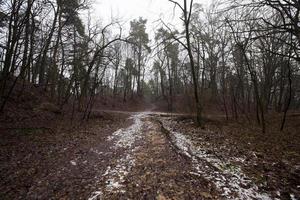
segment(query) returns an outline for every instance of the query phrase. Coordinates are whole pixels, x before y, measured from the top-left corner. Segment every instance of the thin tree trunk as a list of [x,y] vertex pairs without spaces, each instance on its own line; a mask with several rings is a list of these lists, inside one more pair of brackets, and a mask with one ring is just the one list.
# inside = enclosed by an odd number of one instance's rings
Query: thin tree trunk
[[292,99],[292,74],[291,70],[290,61],[291,58],[289,57],[288,63],[287,67],[288,65],[288,75],[289,91],[288,96],[286,104],[284,111],[283,117],[280,130],[283,131],[284,129],[285,124],[286,120],[287,113]]

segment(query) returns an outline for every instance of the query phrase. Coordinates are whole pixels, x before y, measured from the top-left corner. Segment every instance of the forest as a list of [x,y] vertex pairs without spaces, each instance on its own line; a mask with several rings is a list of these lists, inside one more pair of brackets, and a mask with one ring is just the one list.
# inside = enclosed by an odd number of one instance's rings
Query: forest
[[[159,10],[159,6],[169,11],[172,21],[151,12],[151,19],[146,15],[128,20],[112,16],[107,20],[95,19],[95,8],[103,6],[102,0],[0,0],[0,199],[155,199],[159,200],[180,199],[300,199],[300,92],[300,1],[293,0],[139,0],[143,4],[148,4]],[[119,9],[128,12],[124,1]],[[128,4],[136,1],[128,0]]]

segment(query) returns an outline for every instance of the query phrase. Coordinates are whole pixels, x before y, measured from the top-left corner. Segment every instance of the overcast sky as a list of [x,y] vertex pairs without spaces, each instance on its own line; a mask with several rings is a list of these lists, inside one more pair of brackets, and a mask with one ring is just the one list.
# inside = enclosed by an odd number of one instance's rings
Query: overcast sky
[[[130,23],[133,19],[137,19],[141,17],[148,20],[147,25],[147,32],[150,38],[149,39],[153,41],[156,29],[161,27],[161,22],[159,25],[159,19],[163,19],[165,23],[170,23],[174,25],[179,31],[182,27],[181,21],[179,19],[180,15],[180,11],[177,9],[174,10],[174,4],[173,4],[167,0],[94,0],[92,17],[93,15],[93,21],[98,21],[104,26],[115,20],[121,21],[123,30],[123,32],[125,35],[129,33]],[[194,3],[200,3],[205,7],[209,5],[212,0],[194,0]],[[146,64],[146,70],[149,71],[151,67],[151,58]],[[146,80],[150,79],[150,77],[146,76]],[[149,75],[151,73],[145,73]],[[180,2],[181,0],[177,0]]]
[[[96,20],[100,20],[102,23],[102,25],[108,24],[112,18],[121,20],[124,24],[128,32],[129,26],[129,22],[134,19],[141,17],[148,19],[147,26],[147,32],[153,36],[153,30],[158,26],[157,20],[162,19],[166,22],[175,24],[179,24],[179,12],[177,8],[174,16],[174,5],[167,0],[94,0],[95,2],[93,6],[94,13],[93,15]],[[211,0],[194,0],[195,3],[199,3],[204,5],[208,5]]]

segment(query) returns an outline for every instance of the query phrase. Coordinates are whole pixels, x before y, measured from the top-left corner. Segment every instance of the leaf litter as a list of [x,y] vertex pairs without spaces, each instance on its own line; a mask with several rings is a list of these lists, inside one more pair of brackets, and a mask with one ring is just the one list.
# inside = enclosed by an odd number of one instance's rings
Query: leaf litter
[[205,149],[194,145],[192,140],[186,135],[182,133],[178,132],[172,130],[171,125],[172,121],[164,119],[165,120],[161,120],[164,127],[169,133],[173,142],[176,146],[181,152],[192,160],[193,166],[196,172],[190,172],[193,174],[198,175],[214,183],[217,188],[221,191],[223,197],[227,199],[261,199],[265,200],[272,199],[269,195],[263,192],[260,192],[258,186],[254,184],[249,177],[244,174],[239,166],[233,165],[231,161],[236,160],[244,161],[242,158],[231,158],[227,161],[223,161]]

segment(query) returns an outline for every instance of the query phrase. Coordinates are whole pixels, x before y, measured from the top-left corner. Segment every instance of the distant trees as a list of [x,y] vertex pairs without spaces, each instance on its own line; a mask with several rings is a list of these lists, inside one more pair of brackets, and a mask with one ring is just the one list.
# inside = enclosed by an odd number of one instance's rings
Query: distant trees
[[[253,82],[254,97],[256,98],[257,121],[262,124],[262,130],[265,130],[263,114],[269,112],[272,108],[277,111],[284,112],[283,120],[281,126],[281,131],[283,129],[287,111],[293,98],[291,92],[297,88],[292,89],[292,82],[293,76],[299,74],[299,63],[298,59],[299,49],[299,34],[297,30],[299,27],[299,2],[295,1],[270,1],[258,1],[248,2],[234,1],[231,6],[235,8],[230,13],[236,13],[234,18],[230,16],[226,18],[227,23],[230,27],[235,39],[235,44],[238,45],[242,43],[236,41],[238,38],[244,44],[249,43],[247,49],[241,48],[240,52],[244,52],[244,62],[247,70],[250,74],[250,77]],[[261,118],[258,117],[258,112],[261,112]]]
[[143,77],[144,72],[144,68],[143,70],[145,59],[148,52],[149,54],[151,50],[149,46],[148,47],[149,39],[148,35],[146,32],[146,26],[147,20],[143,19],[144,18],[139,18],[138,20],[134,20],[130,22],[130,26],[129,41],[134,45],[132,45],[134,57],[136,61],[137,71],[136,77],[137,79],[137,94],[141,96],[142,86],[141,88],[142,82],[141,77]]
[[[1,73],[1,88],[0,92],[1,96],[1,112],[2,112],[9,97],[19,79],[30,81],[46,89],[50,89],[53,97],[54,97],[57,87],[59,69],[57,65],[61,62],[58,58],[61,49],[67,44],[63,42],[67,29],[73,28],[73,35],[80,33],[83,37],[84,33],[84,28],[77,12],[84,7],[84,2],[76,1],[54,1],[48,0],[42,2],[38,0],[28,0],[26,1],[14,0],[1,4],[1,9],[4,17],[3,21],[7,21],[7,26],[3,25],[2,39],[3,45],[1,45],[4,52],[4,58]],[[60,74],[63,74],[63,70],[61,70]],[[63,63],[65,58],[64,56]]]
[[[118,23],[114,22],[103,27],[91,23],[90,16],[86,25],[81,18],[80,11],[89,9],[87,0],[65,0],[13,0],[7,2],[1,1],[0,8],[0,24],[1,28],[0,51],[0,109],[2,113],[5,106],[18,82],[29,82],[49,92],[53,102],[62,108],[68,102],[73,104],[73,108],[83,112],[83,119],[88,118],[96,97],[104,93],[106,89],[112,88],[110,94],[114,96],[124,92],[124,102],[131,91],[132,96],[136,91],[141,97],[145,70],[145,60],[150,50],[148,46],[149,40],[146,30],[146,20],[141,19],[131,21],[131,28],[129,36],[124,36]],[[113,28],[119,28],[120,34],[113,35],[109,31]]]
[[157,55],[157,59],[154,63],[153,68],[156,74],[160,77],[161,83],[161,90],[162,95],[168,103],[168,108],[171,112],[173,110],[174,93],[178,93],[180,87],[178,67],[180,63],[179,60],[179,47],[177,43],[173,43],[173,35],[177,33],[175,32],[170,33],[167,29],[161,28],[156,31],[155,39],[158,46],[157,49],[159,51]]
[[[187,52],[188,58],[189,56],[189,61],[191,72],[191,76],[193,84],[193,92],[195,100],[196,106],[196,108],[197,122],[199,126],[202,126],[202,107],[201,100],[199,94],[199,88],[197,75],[196,70],[196,66],[194,58],[193,50],[192,49],[191,26],[191,20],[193,5],[193,0],[191,0],[189,4],[188,4],[187,0],[183,0],[182,4],[172,0],[168,0],[171,2],[180,9],[181,12],[183,17],[181,19],[183,23],[184,27],[184,37],[185,41],[184,42],[180,40],[177,36],[173,34],[173,38],[182,45]],[[169,26],[168,29],[170,29]]]
[[[28,82],[49,92],[53,102],[62,108],[67,103],[72,103],[74,109],[84,112],[83,119],[88,118],[97,97],[121,97],[124,102],[136,96],[141,97],[145,94],[163,98],[167,102],[169,111],[174,111],[181,96],[188,100],[187,106],[192,108],[197,117],[197,123],[203,127],[203,113],[206,108],[218,108],[225,112],[226,118],[243,119],[260,124],[264,133],[267,129],[267,115],[273,112],[282,113],[282,123],[280,128],[283,130],[289,108],[299,108],[300,91],[299,56],[300,35],[299,18],[300,11],[299,2],[294,0],[278,1],[263,0],[251,1],[232,0],[228,1],[215,1],[207,8],[188,0],[169,0],[180,12],[182,26],[174,27],[163,22],[161,27],[155,31],[155,39],[151,41],[146,30],[148,20],[141,18],[130,21],[130,31],[125,36],[117,21],[102,27],[91,23],[91,17],[84,22],[79,12],[89,9],[87,1],[81,0],[12,0],[10,1],[0,1],[0,111],[3,111],[17,83],[24,83]],[[148,64],[152,66],[152,80],[147,80],[146,76]],[[112,34],[112,28],[119,29],[120,33]],[[156,46],[150,49],[150,43]]]
[[182,32],[172,30],[169,25],[162,22],[166,30],[158,29],[156,36],[157,44],[162,48],[157,48],[156,59],[153,66],[153,71],[157,74],[154,82],[161,86],[161,95],[166,96],[166,88],[171,84],[166,82],[169,73],[167,66],[168,48],[177,43],[186,51],[179,51],[177,72],[183,72],[178,76],[178,82],[185,86],[180,95],[185,95],[184,91],[189,91],[189,80],[193,87],[193,95],[196,105],[194,110],[198,117],[197,122],[201,125],[201,112],[208,106],[217,106],[223,110],[227,118],[232,117],[236,119],[244,118],[252,123],[252,119],[256,119],[257,123],[261,125],[263,133],[267,130],[267,125],[266,115],[275,112],[283,112],[283,119],[280,129],[283,129],[286,118],[286,114],[289,107],[299,105],[299,66],[299,1],[244,1],[234,0],[230,2],[215,1],[206,9],[192,1],[176,1],[170,0],[180,11],[183,27]]

